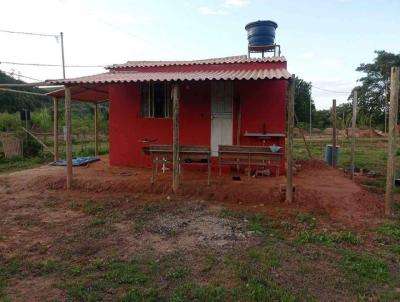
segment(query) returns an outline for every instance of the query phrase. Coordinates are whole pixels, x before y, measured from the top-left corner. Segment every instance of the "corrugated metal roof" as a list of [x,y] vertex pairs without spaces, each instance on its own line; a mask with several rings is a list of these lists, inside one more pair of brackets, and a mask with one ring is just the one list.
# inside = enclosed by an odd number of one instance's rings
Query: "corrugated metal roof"
[[89,84],[112,83],[126,83],[133,82],[156,81],[181,81],[192,80],[196,81],[213,80],[246,80],[269,79],[288,79],[292,76],[286,69],[282,68],[280,69],[269,69],[247,70],[216,70],[198,71],[176,72],[161,72],[113,71],[106,73],[70,79],[49,80],[45,81],[50,85],[67,84]]
[[286,62],[286,58],[282,56],[269,57],[261,58],[249,58],[245,55],[238,56],[234,56],[219,58],[213,58],[200,60],[180,61],[129,61],[123,64],[115,64],[106,68],[113,69],[135,67],[159,67],[168,66],[191,65],[208,65],[223,64],[246,63],[265,63]]

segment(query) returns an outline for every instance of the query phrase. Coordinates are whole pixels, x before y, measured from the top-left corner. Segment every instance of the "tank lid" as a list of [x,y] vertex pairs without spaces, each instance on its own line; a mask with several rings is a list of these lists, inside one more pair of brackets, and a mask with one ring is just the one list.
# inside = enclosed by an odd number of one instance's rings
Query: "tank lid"
[[275,27],[275,30],[278,26],[277,23],[271,20],[259,20],[257,21],[248,23],[245,27],[245,30],[247,30],[252,27],[259,26],[271,26]]

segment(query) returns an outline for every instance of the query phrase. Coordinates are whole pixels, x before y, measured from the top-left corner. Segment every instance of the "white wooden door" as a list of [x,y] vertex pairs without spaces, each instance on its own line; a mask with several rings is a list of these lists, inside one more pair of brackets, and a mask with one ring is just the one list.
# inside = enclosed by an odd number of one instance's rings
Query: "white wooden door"
[[233,83],[229,81],[216,81],[211,83],[211,146],[212,156],[218,156],[218,145],[231,145],[233,136],[232,129],[232,111],[233,89]]

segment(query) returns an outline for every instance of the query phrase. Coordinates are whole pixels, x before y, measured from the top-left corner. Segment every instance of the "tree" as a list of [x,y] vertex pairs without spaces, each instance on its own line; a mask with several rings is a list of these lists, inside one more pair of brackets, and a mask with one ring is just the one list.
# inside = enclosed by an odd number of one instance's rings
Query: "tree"
[[312,98],[311,93],[312,84],[301,79],[296,76],[295,87],[295,112],[297,119],[296,125],[301,126],[309,125],[310,117],[310,102],[311,104],[312,117],[316,111],[314,102]]
[[[390,71],[392,66],[400,66],[400,54],[394,54],[381,50],[375,52],[377,56],[372,63],[367,64],[363,63],[355,71],[364,72],[365,76],[359,79],[361,85],[355,88],[358,92],[358,103],[360,112],[360,116],[372,117],[374,124],[384,124],[385,109],[387,110],[389,102],[390,93],[389,89],[390,85]],[[352,95],[350,95],[348,99],[352,99]]]

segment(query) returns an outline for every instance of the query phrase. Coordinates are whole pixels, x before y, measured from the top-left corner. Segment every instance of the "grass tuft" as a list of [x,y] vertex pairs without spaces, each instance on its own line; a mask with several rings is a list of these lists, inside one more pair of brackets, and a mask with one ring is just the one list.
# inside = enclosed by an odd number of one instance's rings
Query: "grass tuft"
[[344,270],[348,273],[359,279],[365,279],[379,281],[384,281],[388,278],[389,274],[389,269],[387,265],[383,260],[364,254],[359,254],[352,252],[347,251],[343,256],[341,261],[341,265]]

